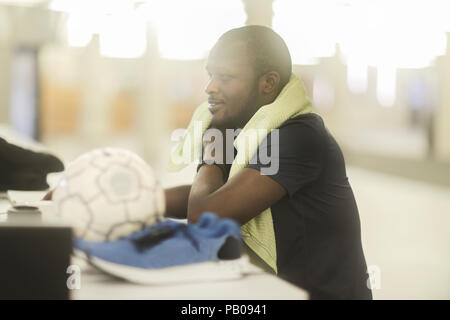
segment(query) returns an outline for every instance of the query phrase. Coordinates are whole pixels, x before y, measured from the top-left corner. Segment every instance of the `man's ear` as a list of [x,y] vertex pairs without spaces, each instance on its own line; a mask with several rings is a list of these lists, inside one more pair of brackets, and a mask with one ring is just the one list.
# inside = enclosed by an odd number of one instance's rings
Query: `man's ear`
[[275,93],[275,95],[278,91],[280,84],[280,77],[279,73],[274,71],[271,71],[261,76],[260,81],[260,89],[261,93],[268,95]]

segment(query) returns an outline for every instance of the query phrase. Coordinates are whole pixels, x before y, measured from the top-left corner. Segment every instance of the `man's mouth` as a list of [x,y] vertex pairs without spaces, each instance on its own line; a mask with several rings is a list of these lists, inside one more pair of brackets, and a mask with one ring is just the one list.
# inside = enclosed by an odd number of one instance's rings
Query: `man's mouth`
[[219,110],[222,106],[224,103],[224,101],[219,100],[215,100],[209,99],[211,100],[208,100],[209,105],[208,107],[209,111],[213,114]]

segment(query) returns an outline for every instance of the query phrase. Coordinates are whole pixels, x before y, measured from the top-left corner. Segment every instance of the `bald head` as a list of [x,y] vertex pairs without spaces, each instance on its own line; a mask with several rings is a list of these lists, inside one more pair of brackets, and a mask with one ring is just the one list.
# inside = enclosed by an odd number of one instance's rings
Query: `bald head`
[[273,71],[277,72],[280,77],[280,85],[279,92],[286,85],[289,80],[292,70],[292,66],[291,57],[287,46],[282,38],[270,28],[256,25],[252,25],[230,30],[223,34],[219,39],[216,46],[224,47],[228,46],[233,47],[238,43],[243,44],[249,62],[253,67],[257,75],[260,76],[268,72]]

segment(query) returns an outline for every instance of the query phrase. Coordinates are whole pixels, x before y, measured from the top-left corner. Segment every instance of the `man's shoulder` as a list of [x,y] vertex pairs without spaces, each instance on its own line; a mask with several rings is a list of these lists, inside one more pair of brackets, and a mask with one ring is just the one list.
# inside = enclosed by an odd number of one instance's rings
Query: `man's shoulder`
[[285,139],[302,139],[303,137],[309,139],[313,138],[320,139],[327,135],[327,131],[324,122],[321,116],[315,113],[306,113],[298,116],[294,118],[289,119],[282,124],[278,129],[279,129],[280,138]]
[[305,126],[319,129],[321,130],[325,128],[324,122],[321,116],[318,114],[311,112],[310,113],[302,114],[296,117],[287,120],[279,127],[280,129],[284,128],[288,126]]

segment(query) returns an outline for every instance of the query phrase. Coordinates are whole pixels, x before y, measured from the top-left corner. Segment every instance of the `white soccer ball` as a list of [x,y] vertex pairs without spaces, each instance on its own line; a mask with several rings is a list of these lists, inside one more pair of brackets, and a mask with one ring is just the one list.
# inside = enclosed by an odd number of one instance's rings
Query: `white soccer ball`
[[156,178],[152,168],[137,155],[127,150],[114,148],[103,148],[94,150],[82,155],[69,164],[61,179],[54,190],[53,197],[56,215],[72,226],[76,237],[77,236],[90,241],[110,241],[130,234],[147,226],[152,225],[163,219],[165,204],[164,190]]

